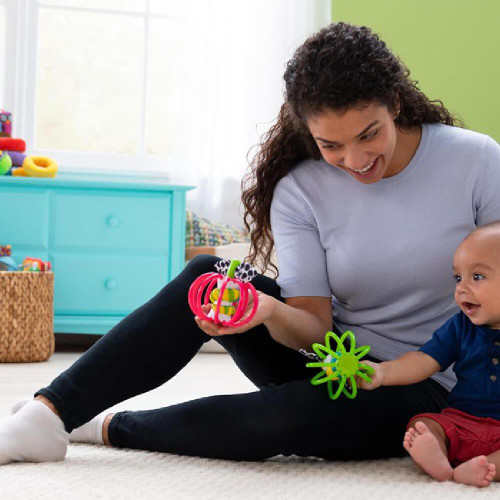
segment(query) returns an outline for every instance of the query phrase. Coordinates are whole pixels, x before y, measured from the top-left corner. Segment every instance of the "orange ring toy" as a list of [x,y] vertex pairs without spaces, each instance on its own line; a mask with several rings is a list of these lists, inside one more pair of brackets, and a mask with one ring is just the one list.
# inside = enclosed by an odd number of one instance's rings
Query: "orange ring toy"
[[27,177],[27,175],[22,167],[17,167],[19,168],[13,168],[12,171],[12,176],[16,176]]
[[28,156],[24,159],[22,167],[24,171],[28,176],[37,177],[55,177],[58,169],[57,163],[53,160],[49,158],[41,156]]

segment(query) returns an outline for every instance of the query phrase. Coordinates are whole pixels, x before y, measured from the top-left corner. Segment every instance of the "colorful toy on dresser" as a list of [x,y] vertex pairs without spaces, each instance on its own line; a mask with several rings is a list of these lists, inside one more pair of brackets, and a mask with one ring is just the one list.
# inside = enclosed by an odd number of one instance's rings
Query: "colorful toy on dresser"
[[12,117],[11,113],[2,109],[0,109],[0,137],[11,137],[12,131]]
[[17,265],[16,261],[11,257],[12,248],[10,244],[6,245],[0,245],[0,271],[26,271],[43,272],[51,270],[51,263],[42,261],[41,259],[30,257],[26,257],[23,261],[21,265]]
[[17,265],[15,261],[11,255],[11,245],[0,246],[0,271],[17,271]]
[[5,175],[39,177],[55,177],[58,169],[57,163],[53,160],[49,158],[41,156],[25,155],[26,144],[23,139],[11,137],[12,129],[12,114],[4,110],[0,110],[0,175]]

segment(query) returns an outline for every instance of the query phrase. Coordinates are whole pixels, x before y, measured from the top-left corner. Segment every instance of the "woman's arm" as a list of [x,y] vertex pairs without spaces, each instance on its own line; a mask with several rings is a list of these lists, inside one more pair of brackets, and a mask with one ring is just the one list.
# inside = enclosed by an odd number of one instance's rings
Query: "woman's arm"
[[[258,291],[259,303],[257,311],[253,319],[248,323],[240,327],[222,327],[211,322],[203,320],[197,317],[195,319],[200,328],[207,334],[212,336],[242,333],[262,323],[267,327],[271,335],[277,342],[297,350],[301,348],[310,349],[313,342],[323,341],[327,331],[333,328],[331,297],[295,297],[286,299],[286,304],[275,298]],[[250,311],[252,306],[248,305],[247,315]]]
[[362,389],[371,390],[380,386],[401,385],[410,385],[424,380],[440,370],[441,366],[434,358],[420,351],[412,351],[405,354],[395,360],[379,363],[373,363],[366,360],[361,362],[374,368],[374,373],[370,376],[372,381],[370,383],[360,379],[358,384]]
[[331,330],[333,326],[331,297],[294,297],[285,299],[286,303],[277,301],[272,315],[264,323],[271,335],[276,341],[293,349],[298,350],[302,348],[310,350],[312,343],[323,341],[327,331]]

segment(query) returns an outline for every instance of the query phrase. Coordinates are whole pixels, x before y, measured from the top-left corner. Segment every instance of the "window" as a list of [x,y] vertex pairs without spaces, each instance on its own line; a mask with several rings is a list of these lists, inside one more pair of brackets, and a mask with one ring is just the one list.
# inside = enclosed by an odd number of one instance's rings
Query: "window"
[[[26,48],[24,60],[17,63],[22,73],[16,83],[16,93],[20,94],[20,88],[27,88],[24,96],[18,95],[18,101],[23,100],[14,114],[14,126],[19,136],[23,134],[31,151],[56,156],[66,168],[92,167],[102,169],[165,170],[179,131],[176,124],[188,94],[183,71],[190,46],[190,29],[197,18],[196,13],[204,10],[205,1],[197,0],[186,2],[134,0],[3,0],[11,4],[12,15],[17,15],[18,37]],[[195,54],[189,53],[190,64],[198,64]]]
[[[5,75],[6,69],[6,20],[5,3],[0,0],[0,75]],[[5,100],[5,80],[0,77],[0,108]]]
[[13,112],[13,133],[26,141],[29,153],[54,157],[63,171],[96,171],[135,175],[161,173],[197,186],[187,199],[198,199],[197,211],[202,216],[229,223],[227,215],[242,223],[235,203],[239,199],[238,184],[247,166],[247,152],[277,115],[282,99],[282,75],[285,63],[299,42],[330,20],[330,0],[181,0],[0,0],[0,49],[4,55],[0,61],[0,105]]

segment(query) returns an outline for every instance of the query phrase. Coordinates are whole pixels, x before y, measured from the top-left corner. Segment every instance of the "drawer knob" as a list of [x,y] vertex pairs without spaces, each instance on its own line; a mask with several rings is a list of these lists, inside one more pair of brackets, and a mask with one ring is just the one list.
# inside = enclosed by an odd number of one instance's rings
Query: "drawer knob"
[[116,216],[109,216],[107,220],[107,225],[110,227],[115,228],[119,226],[120,225],[120,221],[118,217]]
[[117,287],[117,282],[113,279],[108,279],[105,281],[105,285],[106,289],[111,290],[115,290]]

